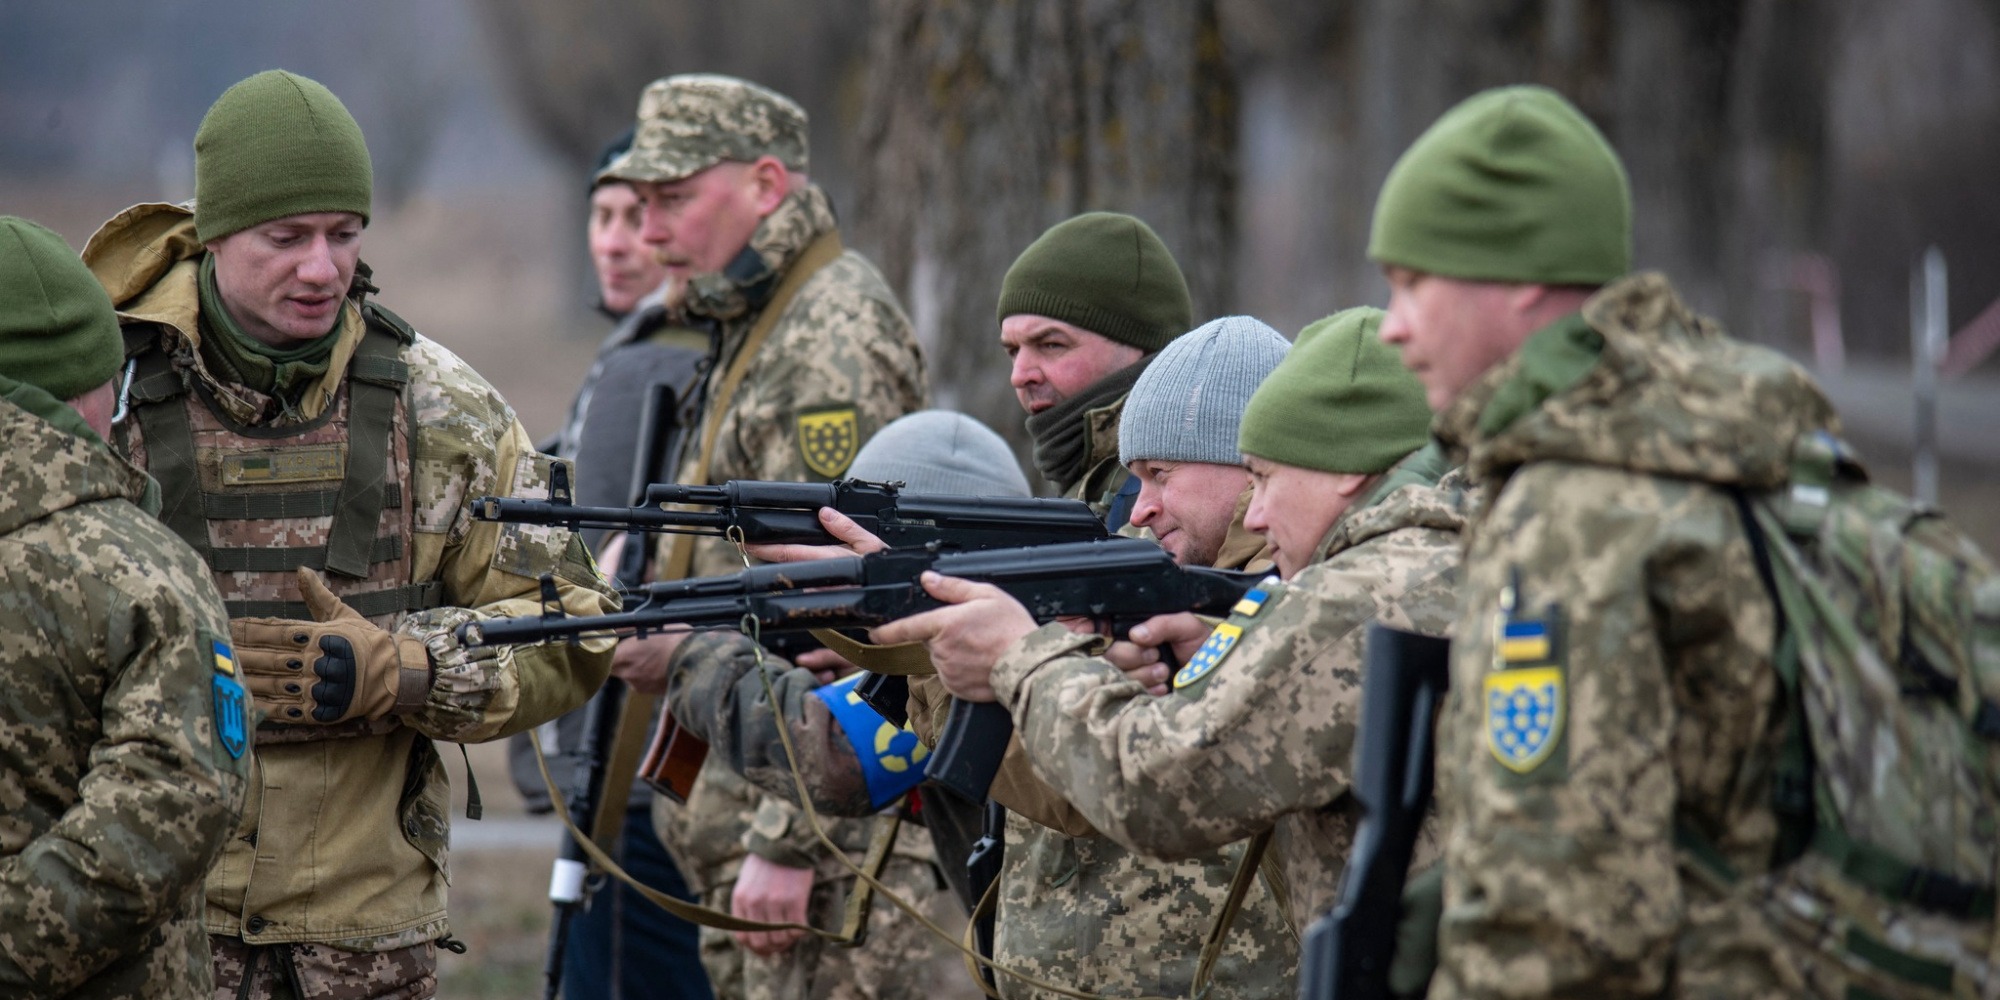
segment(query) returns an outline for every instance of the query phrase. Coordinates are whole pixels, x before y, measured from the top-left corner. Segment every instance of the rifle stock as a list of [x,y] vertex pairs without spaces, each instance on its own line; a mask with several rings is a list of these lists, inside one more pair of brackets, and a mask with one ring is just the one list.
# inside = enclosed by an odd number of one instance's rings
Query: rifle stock
[[1369,625],[1365,643],[1361,714],[1354,761],[1352,794],[1362,811],[1335,908],[1311,924],[1302,945],[1299,1000],[1389,1000],[1389,970],[1394,956],[1404,883],[1432,792],[1434,717],[1449,684],[1449,640],[1393,629],[1377,623]]

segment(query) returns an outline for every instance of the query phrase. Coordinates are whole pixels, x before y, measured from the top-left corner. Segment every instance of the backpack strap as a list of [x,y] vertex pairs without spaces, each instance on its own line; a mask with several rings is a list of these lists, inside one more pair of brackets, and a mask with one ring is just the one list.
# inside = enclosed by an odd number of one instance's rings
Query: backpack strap
[[[1787,596],[1776,571],[1771,550],[1772,541],[1760,523],[1750,498],[1740,490],[1731,490],[1758,572],[1773,606],[1775,629],[1772,651],[1773,665],[1780,679],[1787,718],[1772,775],[1772,805],[1780,826],[1772,863],[1781,865],[1802,855],[1811,842],[1816,823],[1813,807],[1813,763],[1800,694],[1800,655],[1797,633],[1790,627]],[[1832,465],[1827,465],[1828,478],[1815,499],[1811,490],[1806,491],[1806,502],[1801,504],[1796,490],[1787,498],[1786,531],[1794,531],[1793,510],[1802,518],[1811,517],[1813,532],[1827,512],[1830,495]],[[1711,845],[1710,852],[1721,858]]]

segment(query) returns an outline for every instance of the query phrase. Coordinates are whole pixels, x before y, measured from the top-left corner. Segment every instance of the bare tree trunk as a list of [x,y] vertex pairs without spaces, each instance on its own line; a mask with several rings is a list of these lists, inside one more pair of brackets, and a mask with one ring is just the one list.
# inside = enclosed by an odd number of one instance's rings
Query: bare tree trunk
[[1153,225],[1180,262],[1192,289],[1197,321],[1232,306],[1234,290],[1236,97],[1212,0],[1017,0],[976,4],[922,0],[875,0],[863,116],[858,134],[858,197],[851,227],[857,243],[873,252],[909,305],[929,358],[935,401],[975,415],[1020,442],[1022,417],[1009,388],[994,315],[1001,278],[1018,253],[1047,227],[1081,211],[1128,211]]

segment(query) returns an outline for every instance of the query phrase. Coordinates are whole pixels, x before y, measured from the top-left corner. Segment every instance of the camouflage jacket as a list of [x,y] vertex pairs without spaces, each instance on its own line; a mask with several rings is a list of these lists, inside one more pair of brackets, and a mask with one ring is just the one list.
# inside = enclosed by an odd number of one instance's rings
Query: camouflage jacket
[[1355,813],[1345,794],[1358,713],[1362,638],[1370,621],[1435,635],[1447,635],[1455,610],[1462,478],[1455,472],[1433,487],[1444,466],[1430,449],[1416,453],[1369,498],[1337,519],[1310,564],[1289,581],[1259,587],[1268,595],[1221,625],[1237,639],[1203,674],[1183,672],[1171,697],[1153,698],[1105,660],[1080,653],[1093,642],[1055,626],[1038,631],[998,665],[992,679],[1001,701],[1011,707],[1037,773],[1063,793],[1098,829],[1127,846],[1156,856],[1179,857],[1212,850],[1275,826],[1271,848],[1291,925],[1297,932],[1330,906],[1352,842]]
[[[1061,786],[1051,787],[1032,765],[1024,746],[1034,745],[1035,732],[1022,725],[1010,744],[993,795],[1009,808],[995,924],[994,960],[1034,976],[1077,989],[1108,994],[1182,996],[1189,992],[1204,940],[1224,902],[1243,852],[1241,843],[1191,852],[1181,860],[1162,862],[1097,832]],[[1208,998],[1259,998],[1293,993],[1298,941],[1285,926],[1281,907],[1261,880],[1253,885],[1213,973]],[[1054,623],[1022,640],[994,667],[996,680],[1035,638],[1059,633],[1078,645],[1096,641]],[[998,991],[1010,1000],[1050,995],[1002,975]],[[1060,819],[1054,824],[1015,806],[1025,798],[1034,810]],[[1261,555],[1253,547],[1237,545],[1230,548],[1248,560]],[[917,714],[920,686],[912,682],[913,719]],[[938,718],[947,707],[940,697],[931,708]]]
[[113,456],[66,406],[34,388],[0,379],[0,715],[0,995],[91,998],[203,998],[210,995],[209,948],[200,921],[200,886],[241,809],[248,752],[240,727],[229,745],[219,738],[217,720],[234,680],[220,669],[229,659],[227,619],[206,569],[188,547],[138,506],[150,484],[144,474]]
[[[732,400],[710,398],[700,426],[692,427],[679,481],[694,482],[700,441],[708,423],[716,423],[716,443],[705,483],[734,479],[825,481],[843,473],[862,443],[891,420],[924,407],[925,370],[910,322],[876,268],[850,249],[806,280],[749,363]],[[685,807],[670,803],[657,808],[663,838],[693,886],[708,892],[733,879],[735,867],[747,849],[779,863],[802,867],[821,852],[802,814],[787,803],[762,797],[718,756],[706,765]],[[746,249],[760,263],[754,275],[738,280],[720,272],[691,279],[680,320],[713,331],[718,348],[707,391],[715,394],[760,314],[763,301],[816,238],[836,231],[831,206],[818,187],[793,192],[755,230]],[[743,568],[742,556],[724,539],[695,540],[691,575],[715,575]],[[717,648],[692,642],[677,652],[677,659]],[[674,536],[665,536],[659,565],[666,565]],[[830,831],[839,842],[851,834]]]
[[1785,712],[1771,658],[1776,620],[1731,492],[1767,490],[1787,481],[1792,444],[1801,431],[1834,425],[1830,407],[1799,369],[1775,353],[1733,341],[1690,312],[1657,274],[1626,278],[1595,295],[1581,312],[1540,331],[1438,415],[1437,435],[1466,454],[1466,471],[1487,497],[1470,530],[1449,700],[1439,726],[1439,798],[1446,830],[1441,962],[1432,997],[1797,996],[1797,974],[1750,903],[1722,894],[1676,851],[1676,830],[1698,831],[1746,878],[1767,870],[1776,831],[1769,783]]
[[[609,672],[610,641],[514,647],[475,657],[458,648],[452,631],[465,621],[537,612],[539,575],[553,573],[565,611],[596,615],[616,608],[617,599],[578,540],[567,531],[473,521],[466,500],[481,495],[545,495],[548,465],[497,390],[443,346],[420,336],[400,353],[411,374],[404,398],[414,430],[408,475],[414,506],[410,583],[440,582],[443,607],[402,616],[394,629],[426,639],[437,669],[426,707],[397,726],[357,738],[260,745],[241,822],[207,882],[206,930],[256,943],[309,941],[365,952],[405,947],[444,937],[450,791],[443,764],[431,741],[478,742],[525,730],[582,703]],[[235,408],[249,390],[220,383],[201,360],[197,276],[201,246],[195,241],[189,209],[150,203],[130,209],[105,224],[85,248],[84,259],[110,293],[124,325],[151,332],[166,349],[186,352],[188,377],[198,379],[218,406]],[[324,385],[307,388],[306,401],[332,399],[363,326],[350,299]],[[113,441],[122,452],[144,455],[139,430],[126,420]]]

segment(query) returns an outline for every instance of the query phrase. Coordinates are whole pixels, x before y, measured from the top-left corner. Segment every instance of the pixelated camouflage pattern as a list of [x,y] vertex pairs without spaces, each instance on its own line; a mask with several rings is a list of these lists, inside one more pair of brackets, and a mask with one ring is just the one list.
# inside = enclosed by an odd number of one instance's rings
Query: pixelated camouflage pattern
[[[445,936],[449,786],[432,739],[465,742],[493,739],[526,729],[581,704],[608,673],[612,643],[605,640],[470,652],[459,648],[450,631],[467,620],[533,613],[540,609],[538,575],[553,573],[565,612],[588,615],[614,610],[618,601],[577,539],[564,529],[473,521],[466,501],[476,495],[547,496],[548,465],[497,391],[443,346],[419,336],[400,353],[411,373],[403,404],[414,435],[409,447],[407,582],[441,582],[443,607],[400,616],[394,630],[424,640],[437,671],[427,704],[397,727],[346,740],[268,744],[255,762],[244,816],[209,879],[204,925],[210,933],[258,944],[306,942],[356,951],[396,951]],[[146,205],[121,213],[91,238],[84,258],[119,305],[122,323],[147,325],[167,351],[186,351],[189,375],[215,390],[217,383],[199,362],[199,326],[191,213],[179,206]],[[143,456],[143,440],[124,440]]]
[[[424,1000],[436,994],[436,946],[428,942],[388,951],[356,952],[310,943],[251,946],[236,938],[217,937],[213,940],[215,973],[213,1000]],[[305,993],[301,997],[288,986],[285,963],[293,968]],[[247,990],[242,981],[254,966]]]
[[1119,460],[1118,429],[1125,398],[1121,397],[1113,403],[1086,411],[1083,416],[1087,426],[1086,454],[1083,465],[1085,472],[1082,478],[1063,493],[1064,498],[1085,500],[1101,518],[1109,513],[1117,494],[1130,474]]
[[[209,991],[208,950],[199,920],[201,882],[241,808],[247,759],[232,756],[217,740],[212,640],[227,640],[227,619],[204,567],[188,547],[139,507],[148,479],[98,444],[0,399],[0,995],[94,998],[198,998]],[[58,420],[79,420],[63,404],[30,387],[9,395]]]
[[[1319,548],[1318,559],[1290,581],[1263,585],[1269,595],[1255,613],[1231,615],[1242,636],[1210,673],[1168,697],[1154,698],[1107,661],[1079,654],[1082,639],[1055,625],[1036,633],[995,666],[994,690],[1013,712],[1037,773],[1077,806],[1096,828],[1136,851],[1172,858],[1208,851],[1275,827],[1270,855],[1282,877],[1286,914],[1297,932],[1330,907],[1352,843],[1357,814],[1347,794],[1359,706],[1363,635],[1371,621],[1432,635],[1447,635],[1455,613],[1462,480],[1455,472],[1437,487],[1414,482],[1341,516]],[[1427,824],[1417,866],[1426,865],[1437,856],[1435,824]]]
[[598,174],[597,180],[613,179],[643,182],[667,182],[683,179],[721,161],[750,162],[768,154],[793,171],[804,172],[809,168],[807,114],[795,101],[758,84],[718,74],[682,74],[653,81],[641,94],[632,147]]
[[[1480,428],[1485,407],[1508,382],[1537,383],[1542,333],[1473,385],[1437,418],[1437,435],[1467,454],[1467,471],[1490,498],[1471,528],[1452,662],[1453,689],[1439,727],[1439,802],[1446,829],[1441,962],[1430,996],[1797,996],[1804,990],[1798,966],[1745,895],[1717,888],[1675,846],[1676,825],[1700,833],[1746,878],[1766,871],[1776,832],[1770,782],[1785,712],[1771,658],[1776,617],[1729,490],[1770,488],[1787,480],[1791,446],[1802,432],[1833,424],[1831,409],[1802,372],[1774,353],[1732,341],[1684,308],[1661,277],[1641,274],[1604,289],[1587,304],[1582,316],[1603,339],[1598,359],[1567,385],[1549,384],[1518,416]],[[1547,762],[1520,775],[1502,765],[1487,744],[1482,680],[1498,664],[1495,636],[1511,596],[1515,619],[1554,624],[1568,707],[1560,741]]]
[[[996,896],[994,960],[1036,977],[1078,989],[1115,995],[1182,996],[1189,991],[1205,937],[1221,909],[1245,847],[1241,843],[1193,852],[1170,862],[1143,855],[1098,832],[1085,817],[1089,810],[1033,769],[1027,750],[1036,735],[1022,726],[1010,744],[992,795],[1008,807],[1005,847]],[[1252,885],[1215,968],[1207,998],[1288,996],[1294,989],[1298,944],[1275,897],[1261,878]],[[1003,975],[997,989],[1010,1000],[1052,995]],[[1060,632],[1066,643],[1091,644],[1097,640],[1053,624],[1025,639],[1024,644]],[[1115,456],[1117,429],[1114,421],[1105,436]],[[1036,811],[1061,818],[1056,824],[1036,821]],[[1017,644],[995,667],[996,675],[1020,648]],[[1022,797],[1029,799],[1028,811],[1016,807]],[[1238,545],[1238,557],[1256,558]],[[920,686],[912,681],[913,704]]]
[[[719,483],[732,479],[826,481],[808,468],[797,435],[798,415],[853,407],[859,439],[865,440],[898,416],[923,408],[926,394],[923,362],[909,320],[874,266],[850,249],[815,273],[801,287],[750,362],[732,401],[710,399],[704,421],[719,421],[715,449],[706,482]],[[732,879],[746,843],[769,860],[801,867],[820,853],[801,815],[782,802],[758,803],[759,795],[718,756],[706,764],[685,808],[670,804],[656,807],[663,840],[696,890]],[[818,187],[793,191],[755,230],[748,244],[764,267],[740,286],[719,274],[698,276],[691,281],[683,321],[720,328],[721,354],[709,377],[715,392],[759,315],[750,287],[769,290],[817,237],[836,230],[831,208]],[[742,569],[742,554],[725,539],[695,539],[691,575],[706,576]],[[694,427],[679,481],[693,482],[701,427]],[[761,814],[763,834],[751,829],[751,820]],[[673,543],[665,542],[659,566]]]
[[[701,958],[717,999],[764,1000],[974,1000],[981,995],[963,971],[961,959],[908,916],[878,897],[874,902],[867,942],[855,949],[833,946],[809,935],[778,956],[760,957],[737,947],[726,932],[701,927]],[[939,890],[938,875],[929,863],[894,856],[879,879],[935,923],[951,931],[962,927],[964,918],[947,893]],[[815,885],[808,909],[809,923],[836,930],[843,919],[848,882],[823,881]],[[729,889],[708,892],[704,904],[728,910]],[[905,825],[900,837],[928,838],[923,830]]]

